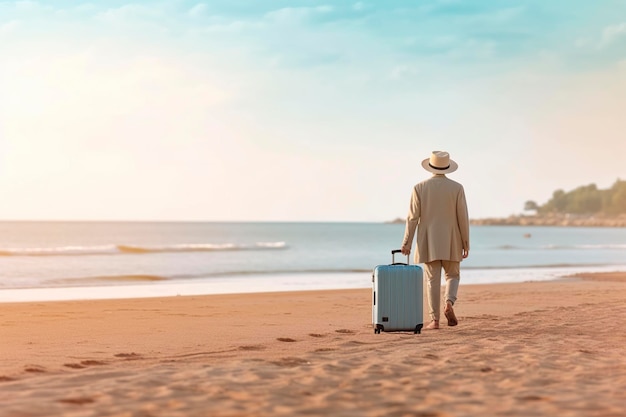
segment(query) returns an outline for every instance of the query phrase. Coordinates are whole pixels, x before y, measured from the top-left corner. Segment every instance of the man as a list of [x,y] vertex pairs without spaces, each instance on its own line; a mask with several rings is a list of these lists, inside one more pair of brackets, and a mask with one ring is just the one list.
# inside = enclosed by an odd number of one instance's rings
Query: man
[[466,200],[463,186],[445,176],[458,168],[457,163],[451,160],[447,152],[433,151],[430,157],[422,162],[423,168],[434,174],[432,177],[415,185],[413,189],[403,242],[401,249],[404,255],[410,255],[413,238],[417,228],[417,245],[414,263],[423,263],[427,286],[427,297],[431,322],[425,329],[439,329],[441,272],[443,267],[446,280],[444,313],[449,326],[456,326],[458,322],[453,309],[457,297],[460,275],[460,261],[469,255],[469,221]]

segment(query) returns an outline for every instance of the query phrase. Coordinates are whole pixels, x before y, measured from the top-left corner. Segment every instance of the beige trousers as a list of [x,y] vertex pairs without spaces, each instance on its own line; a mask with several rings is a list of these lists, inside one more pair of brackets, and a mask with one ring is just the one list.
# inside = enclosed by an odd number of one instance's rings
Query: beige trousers
[[430,318],[439,321],[440,316],[441,286],[441,275],[442,267],[445,272],[446,284],[444,298],[444,302],[449,301],[454,304],[457,299],[457,295],[460,278],[460,262],[454,261],[439,260],[423,264],[427,286],[427,295]]

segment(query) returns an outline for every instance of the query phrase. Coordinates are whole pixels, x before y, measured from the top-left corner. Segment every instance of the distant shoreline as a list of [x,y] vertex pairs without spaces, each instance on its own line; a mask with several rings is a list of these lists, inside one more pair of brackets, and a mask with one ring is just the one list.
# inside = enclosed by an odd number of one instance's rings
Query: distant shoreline
[[590,215],[583,216],[581,215],[512,215],[505,218],[495,218],[473,219],[469,222],[473,225],[500,225],[523,226],[552,226],[575,227],[626,227],[626,215],[614,216]]
[[[496,226],[550,226],[573,227],[626,227],[626,215],[623,214],[618,216],[586,215],[587,216],[577,215],[513,215],[503,218],[493,218],[471,219],[469,224],[473,225]],[[386,223],[393,224],[404,224],[405,220],[400,217]]]

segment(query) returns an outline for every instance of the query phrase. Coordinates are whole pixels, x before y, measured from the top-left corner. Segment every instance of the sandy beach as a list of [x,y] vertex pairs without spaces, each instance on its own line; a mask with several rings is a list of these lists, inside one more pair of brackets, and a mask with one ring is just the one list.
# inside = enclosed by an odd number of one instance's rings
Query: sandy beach
[[345,416],[624,416],[626,399],[626,273],[612,273],[566,278],[558,281],[511,284],[461,286],[456,310],[460,325],[421,333],[374,333],[371,324],[371,291],[367,289],[87,301],[0,303],[0,416],[287,416],[300,415]]

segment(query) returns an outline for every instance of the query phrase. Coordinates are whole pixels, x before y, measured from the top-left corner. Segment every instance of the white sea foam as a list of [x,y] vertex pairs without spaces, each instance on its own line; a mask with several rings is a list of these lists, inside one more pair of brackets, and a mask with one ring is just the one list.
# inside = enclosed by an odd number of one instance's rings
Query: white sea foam
[[224,251],[243,250],[262,250],[283,249],[287,248],[287,244],[283,240],[278,242],[259,242],[251,244],[221,243],[154,245],[118,245],[76,246],[44,247],[10,248],[0,249],[0,256],[73,256],[135,254],[172,252]]
[[[46,288],[5,289],[0,291],[0,302],[55,301],[65,300],[141,298],[198,295],[252,293],[296,291],[371,288],[372,272],[332,273],[307,273],[293,274],[232,276],[219,278],[151,282],[143,284]],[[626,272],[626,265],[555,268],[532,268],[473,270],[461,271],[461,285],[548,281],[566,277],[577,273]]]

